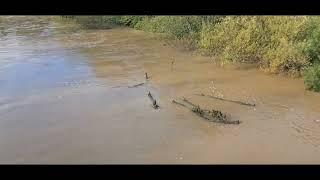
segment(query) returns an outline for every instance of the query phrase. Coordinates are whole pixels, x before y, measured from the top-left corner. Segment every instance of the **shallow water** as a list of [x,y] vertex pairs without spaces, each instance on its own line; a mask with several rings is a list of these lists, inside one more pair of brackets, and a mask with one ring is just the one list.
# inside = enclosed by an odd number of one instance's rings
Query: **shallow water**
[[[87,30],[72,24],[67,24],[50,17],[22,17],[6,16],[0,18],[0,158],[0,163],[159,163],[200,163],[209,164],[234,163],[238,164],[257,163],[320,163],[319,147],[320,143],[320,94],[305,91],[302,80],[264,74],[253,69],[222,68],[215,65],[211,58],[198,56],[191,53],[179,50],[158,39],[152,34],[124,28],[118,28],[106,30]],[[212,123],[203,120],[184,108],[171,103],[172,99],[178,99],[184,97],[206,108],[218,109],[241,121],[240,125],[224,125]],[[194,95],[196,93],[212,94],[213,85],[225,98],[256,103],[256,108]],[[159,110],[154,110],[147,95],[149,90],[161,106]],[[133,88],[127,87],[144,82],[147,84]],[[145,71],[150,77],[149,81],[145,80]]]

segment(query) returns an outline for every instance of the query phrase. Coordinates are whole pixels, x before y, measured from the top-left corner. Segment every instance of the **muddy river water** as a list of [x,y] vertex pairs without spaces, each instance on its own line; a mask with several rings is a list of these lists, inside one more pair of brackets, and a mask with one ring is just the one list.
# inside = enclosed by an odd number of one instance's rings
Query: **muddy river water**
[[[121,163],[139,164],[144,163],[231,164],[264,163],[278,164],[291,163],[320,163],[320,94],[306,91],[302,80],[272,75],[267,75],[251,68],[245,69],[217,67],[209,57],[204,57],[178,49],[148,33],[124,28],[117,28],[105,30],[84,29],[75,25],[63,23],[50,17],[20,17],[6,16],[0,18],[0,163],[104,163],[108,164]],[[226,125],[207,122],[183,107],[174,105],[171,100],[185,97],[202,107],[218,109],[241,121],[241,125]],[[195,93],[212,94],[213,88],[220,92],[224,98],[246,101],[256,103],[255,108],[195,95]],[[153,109],[147,94],[150,90],[160,106],[158,110]],[[147,84],[133,88],[127,87],[142,82]],[[149,81],[145,81],[145,71],[150,77]]]

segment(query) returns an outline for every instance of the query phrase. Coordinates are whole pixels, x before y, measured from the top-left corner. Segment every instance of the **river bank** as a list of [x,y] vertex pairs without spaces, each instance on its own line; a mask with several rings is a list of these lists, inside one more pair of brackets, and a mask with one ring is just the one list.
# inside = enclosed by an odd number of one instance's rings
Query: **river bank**
[[228,64],[247,63],[254,64],[265,72],[276,74],[282,74],[293,77],[299,77],[303,76],[306,90],[320,92],[320,62],[319,55],[320,25],[319,27],[320,18],[315,16],[283,16],[279,17],[275,16],[71,16],[61,18],[68,22],[74,22],[86,28],[93,29],[102,29],[111,28],[114,26],[123,26],[154,33],[163,33],[169,38],[178,40],[185,47],[198,50],[203,54],[210,56],[214,55],[220,64]]
[[[24,17],[14,17],[9,22],[13,25],[6,26],[6,35],[1,35],[0,94],[0,163],[48,163],[52,164],[103,163],[115,164],[119,163],[142,164],[148,163],[221,164],[229,163],[242,164],[252,163],[271,164],[298,163],[318,164],[320,160],[319,152],[320,116],[320,94],[304,90],[303,80],[279,76],[267,75],[254,68],[244,70],[235,68],[222,68],[212,63],[212,59],[176,49],[155,38],[153,34],[126,28],[120,28],[103,30],[78,28],[40,18],[18,19]],[[225,125],[204,121],[188,110],[172,104],[171,100],[184,97],[206,108],[218,109],[229,114],[234,118],[241,121],[241,125]],[[255,108],[193,95],[197,93],[212,94],[214,89],[226,98],[256,103]],[[156,99],[161,109],[154,110],[147,95],[149,90]],[[145,81],[145,71],[150,77],[145,85],[132,88],[128,87]]]

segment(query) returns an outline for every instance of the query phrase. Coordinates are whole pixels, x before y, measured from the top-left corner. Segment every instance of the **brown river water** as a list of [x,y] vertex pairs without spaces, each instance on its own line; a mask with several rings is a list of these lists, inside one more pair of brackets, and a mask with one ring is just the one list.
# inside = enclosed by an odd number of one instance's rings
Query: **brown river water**
[[[84,29],[72,24],[67,24],[49,17],[21,17],[5,16],[0,19],[0,163],[22,163],[75,164],[79,163],[128,164],[253,164],[316,164],[320,163],[320,94],[304,90],[303,80],[265,74],[255,69],[219,67],[213,63],[213,58],[204,57],[179,49],[149,33],[125,28],[117,28],[105,30]],[[170,102],[183,97],[203,107],[220,110],[241,121],[241,125],[225,125],[205,121],[188,110]],[[226,98],[256,103],[255,108],[195,95],[195,93],[212,94],[212,86]],[[149,90],[157,101],[161,109],[154,110],[147,95]],[[126,87],[144,82],[147,84],[133,88]],[[149,81],[145,81],[145,71],[150,77]]]

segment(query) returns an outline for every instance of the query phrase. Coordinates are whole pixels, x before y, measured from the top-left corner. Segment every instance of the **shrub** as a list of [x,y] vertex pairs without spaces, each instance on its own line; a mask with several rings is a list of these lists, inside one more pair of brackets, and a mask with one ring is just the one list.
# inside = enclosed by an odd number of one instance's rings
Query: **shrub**
[[220,56],[227,62],[255,62],[260,64],[271,72],[294,71],[300,72],[303,66],[308,65],[308,57],[306,53],[308,46],[307,37],[308,21],[307,17],[302,16],[298,17],[290,16],[292,17],[262,16],[230,16],[223,19],[223,21],[218,23],[213,26],[210,25],[204,26],[200,35],[200,48],[206,49],[210,52]]
[[269,34],[270,41],[267,46],[265,54],[263,57],[263,62],[271,72],[285,72],[300,73],[300,72],[304,66],[308,65],[308,60],[307,56],[305,52],[307,44],[306,39],[306,31],[308,24],[308,18],[303,16],[296,17],[294,16],[278,16],[280,17],[274,16],[276,17],[265,17],[264,21],[267,27]]
[[143,20],[143,16],[121,16],[120,21],[119,19],[119,24],[131,27],[134,28],[137,23]]
[[304,82],[307,90],[312,90],[318,92],[320,92],[320,64],[316,64],[316,65],[311,66],[305,70],[304,77]]
[[215,23],[221,19],[221,17],[211,16],[157,16],[155,17],[151,17],[145,18],[136,25],[135,28],[144,30],[152,32],[163,33],[165,33],[179,39],[186,38],[191,38],[195,40],[199,39],[199,32],[200,32],[202,28],[202,24],[205,22]]
[[175,37],[180,38],[184,37],[184,36],[192,31],[190,28],[186,18],[179,17],[163,16],[158,16],[151,19],[145,19],[145,21],[144,22],[140,24],[140,28],[148,31],[162,33],[166,33]]
[[83,26],[87,28],[93,28],[95,29],[100,28],[98,29],[105,28],[110,28],[115,25],[120,24],[121,20],[121,16],[74,16],[73,19],[78,23]]
[[307,31],[307,43],[306,52],[311,63],[320,63],[320,23],[320,17],[310,17],[310,18]]

